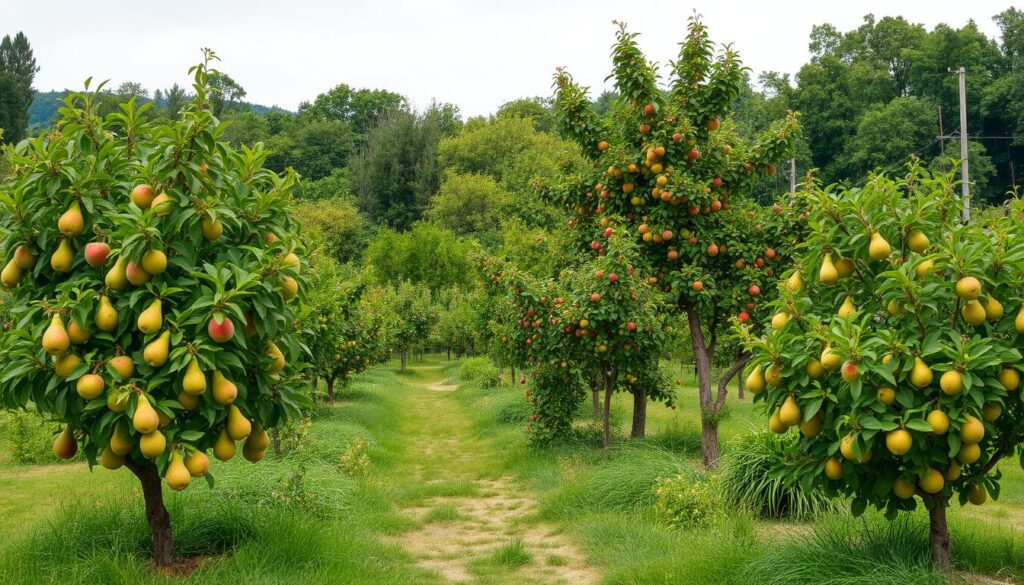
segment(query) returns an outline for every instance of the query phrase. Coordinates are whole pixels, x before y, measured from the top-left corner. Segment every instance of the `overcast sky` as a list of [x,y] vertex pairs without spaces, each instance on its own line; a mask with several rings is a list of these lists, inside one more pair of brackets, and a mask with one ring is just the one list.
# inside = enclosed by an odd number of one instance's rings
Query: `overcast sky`
[[84,78],[139,81],[148,89],[188,83],[187,68],[200,59],[199,47],[213,47],[224,61],[219,66],[247,89],[249,101],[292,109],[341,82],[357,87],[385,88],[405,95],[419,108],[429,104],[432,98],[457,104],[465,116],[490,113],[507,100],[523,96],[550,95],[551,76],[556,66],[567,66],[577,80],[599,92],[610,69],[609,49],[614,37],[613,18],[627,21],[633,31],[642,33],[639,41],[649,59],[664,63],[675,57],[689,17],[695,10],[704,15],[714,41],[733,43],[755,75],[767,69],[793,73],[808,59],[808,36],[813,24],[829,22],[846,31],[861,24],[864,14],[899,15],[930,28],[941,21],[958,28],[972,18],[990,38],[999,33],[991,17],[1014,4],[1013,0],[956,2],[929,0],[792,1],[559,0],[364,0],[357,2],[341,0],[210,0],[181,3],[104,0],[84,3],[79,0],[0,0],[0,34],[26,32],[41,68],[36,80],[37,90],[80,88]]

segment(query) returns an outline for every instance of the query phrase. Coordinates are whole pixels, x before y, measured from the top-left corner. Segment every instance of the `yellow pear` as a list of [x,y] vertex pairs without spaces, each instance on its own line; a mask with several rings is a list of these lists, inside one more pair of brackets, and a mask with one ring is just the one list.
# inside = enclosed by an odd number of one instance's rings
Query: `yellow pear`
[[198,395],[194,395],[183,391],[177,395],[177,402],[187,411],[192,411],[198,408],[200,400]]
[[118,392],[110,391],[107,396],[107,407],[112,412],[120,414],[126,410],[128,401],[129,393],[125,392]]
[[902,307],[894,300],[890,300],[887,306],[887,312],[893,316],[897,315],[902,312]]
[[935,494],[942,491],[945,483],[944,476],[941,472],[934,468],[929,468],[920,480],[918,484],[921,490],[929,494]]
[[167,256],[163,251],[156,249],[152,249],[143,254],[141,261],[141,265],[146,272],[151,275],[157,275],[163,273],[167,267]]
[[277,345],[274,342],[270,341],[266,343],[265,351],[266,355],[272,359],[273,361],[272,365],[270,369],[273,373],[284,369],[286,362],[285,357]]
[[954,370],[944,372],[940,377],[940,389],[947,395],[955,395],[960,393],[964,388],[962,376],[960,373]]
[[822,283],[826,285],[831,285],[838,281],[839,277],[838,271],[833,263],[832,258],[830,253],[825,253],[823,261],[819,273],[819,278]]
[[209,459],[205,452],[196,450],[187,453],[184,459],[184,463],[189,472],[192,477],[202,477],[208,473],[210,465]]
[[800,426],[800,431],[804,436],[809,438],[817,435],[821,430],[823,426],[823,422],[820,413],[816,414],[810,419],[804,422]]
[[94,322],[99,330],[106,332],[112,332],[117,328],[118,322],[118,312],[113,306],[108,296],[104,295],[100,297],[99,307],[94,318]]
[[805,370],[809,377],[813,379],[819,379],[823,377],[825,373],[824,365],[816,358],[810,358],[806,365]]
[[892,251],[891,246],[877,231],[871,234],[868,251],[871,258],[875,260],[883,260],[889,257]]
[[911,434],[906,429],[900,428],[888,432],[885,438],[886,446],[891,453],[896,456],[902,456],[910,452],[913,445],[913,440]]
[[239,441],[246,439],[250,434],[252,430],[252,423],[245,417],[237,406],[231,405],[228,410],[227,423],[226,421],[228,433],[232,440]]
[[292,252],[285,255],[284,260],[285,265],[293,267],[296,273],[299,273],[301,266],[300,260],[297,255]]
[[776,434],[782,434],[789,430],[787,426],[780,421],[780,409],[776,408],[772,413],[769,419],[769,429]]
[[199,395],[205,392],[207,385],[206,378],[199,365],[197,358],[192,357],[187,367],[183,378],[182,387],[185,392],[194,395]]
[[789,395],[780,407],[779,418],[781,423],[788,427],[794,426],[800,423],[802,416],[801,410],[794,397],[795,396]]
[[134,446],[134,442],[125,423],[122,421],[116,424],[110,440],[109,447],[114,453],[122,456],[131,453]]
[[892,488],[894,494],[901,499],[908,499],[913,497],[916,492],[916,486],[913,481],[903,476],[899,476],[894,480]]
[[75,201],[71,205],[58,220],[58,229],[62,235],[69,237],[76,237],[82,234],[84,230],[84,219],[79,202]]
[[992,422],[996,421],[1002,415],[1002,405],[998,403],[986,403],[982,409],[982,417],[985,421]]
[[74,261],[74,252],[68,240],[66,238],[62,240],[57,249],[51,256],[50,263],[53,270],[62,273],[66,273],[71,271]]
[[100,462],[103,467],[109,470],[116,470],[123,466],[124,462],[124,456],[114,453],[111,448],[107,447],[101,452]]
[[960,450],[957,455],[957,461],[963,465],[969,465],[977,461],[981,455],[981,450],[979,444],[969,443],[962,443]]
[[283,276],[281,282],[281,294],[285,301],[289,301],[298,295],[298,284],[296,280],[289,276]]
[[841,367],[842,359],[840,355],[831,351],[830,347],[826,345],[823,350],[820,359],[821,363],[825,370],[830,371],[836,371]]
[[763,374],[762,366],[756,366],[750,373],[746,379],[745,384],[745,389],[754,394],[760,394],[765,388],[765,380]]
[[124,290],[128,285],[126,271],[127,259],[122,256],[117,259],[111,268],[107,273],[105,277],[105,283],[108,288],[115,290]]
[[1018,334],[1024,334],[1024,307],[1023,305],[1014,322],[1015,328]]
[[156,411],[150,404],[147,398],[143,395],[139,395],[136,410],[132,420],[134,429],[141,434],[151,434],[159,428],[159,417]]
[[847,318],[852,316],[856,314],[857,310],[856,306],[854,304],[850,295],[847,295],[845,299],[838,312],[839,317],[843,318]]
[[248,461],[252,463],[256,463],[265,458],[266,450],[258,450],[250,446],[249,442],[246,442],[243,446],[243,457]]
[[880,387],[877,392],[876,396],[878,400],[887,406],[891,405],[895,402],[896,394],[894,389],[890,387]]
[[832,480],[838,480],[843,478],[843,461],[840,459],[832,457],[827,460],[825,466],[825,473],[826,477]]
[[212,379],[212,394],[214,399],[218,404],[227,406],[232,404],[237,397],[238,391],[237,386],[223,375],[219,369],[214,371]]
[[854,438],[852,434],[847,434],[842,440],[840,444],[840,451],[844,458],[855,463],[865,463],[871,460],[872,454],[869,444],[867,451],[866,452],[862,452],[861,457],[857,458],[853,448],[854,442]]
[[237,449],[237,445],[228,434],[227,429],[222,429],[213,449],[214,455],[218,460],[226,462],[233,458],[235,456]]
[[156,332],[160,330],[162,326],[162,303],[161,299],[156,299],[137,317],[137,328],[143,333],[148,335]]
[[74,436],[73,431],[70,426],[66,426],[60,434],[56,438],[53,444],[53,453],[58,457],[62,459],[71,459],[77,452],[77,442]]
[[915,362],[910,374],[910,380],[913,385],[919,388],[924,388],[930,385],[934,379],[934,375],[930,367],[919,357],[915,356]]
[[[801,272],[799,269],[794,271],[787,281],[787,287],[790,292],[798,292],[804,289],[804,282],[802,278]],[[1024,314],[1024,309],[1022,309],[1022,314]]]
[[985,316],[987,320],[992,321],[1000,320],[1005,312],[1002,304],[990,293],[987,297],[985,307]]
[[113,367],[118,374],[121,380],[126,380],[132,377],[134,373],[134,363],[129,356],[117,356],[110,359],[108,363]]
[[930,274],[934,271],[934,262],[930,258],[919,263],[915,268],[915,275],[919,278],[923,278]]
[[187,488],[191,481],[191,474],[183,462],[179,453],[176,451],[172,453],[164,478],[168,486],[175,491],[181,491]]
[[960,425],[960,436],[963,443],[968,444],[978,444],[983,440],[985,433],[985,429],[983,424],[980,420],[973,416],[967,415],[964,422]]
[[173,202],[167,193],[161,193],[152,200],[151,208],[157,216],[167,216],[172,210]]
[[956,292],[961,299],[970,301],[975,300],[980,297],[982,288],[979,280],[972,276],[959,278],[955,286]]
[[1012,367],[1003,367],[998,374],[998,379],[1006,391],[1016,391],[1020,385],[1020,376],[1016,369]]
[[970,300],[963,304],[961,308],[961,315],[968,324],[976,326],[984,323],[986,316],[986,312],[984,306],[977,300]]
[[908,247],[913,251],[919,254],[925,253],[930,243],[928,237],[922,232],[918,230],[914,230],[909,234],[908,241]]
[[962,471],[962,467],[960,463],[954,460],[950,462],[944,475],[946,481],[955,481],[960,478]]
[[92,400],[97,398],[102,395],[105,388],[105,381],[100,375],[94,374],[85,374],[78,379],[76,385],[76,391],[84,400]]
[[774,315],[771,321],[771,327],[776,330],[782,329],[788,322],[790,318],[789,314],[785,311],[781,311]]
[[148,434],[144,434],[140,439],[139,444],[141,453],[147,458],[152,459],[160,456],[166,451],[167,443],[166,438],[161,431],[155,430]]
[[982,484],[971,484],[968,490],[968,501],[974,505],[983,505],[987,500],[987,488]]
[[774,387],[779,387],[782,382],[782,371],[780,365],[774,365],[765,372],[765,381],[770,385]]
[[170,349],[170,331],[166,330],[155,339],[145,346],[143,353],[144,360],[152,367],[162,367],[167,361]]
[[940,409],[933,409],[927,416],[926,420],[932,430],[932,433],[938,435],[944,435],[949,430],[950,422],[948,415]]
[[70,345],[70,339],[64,326],[62,318],[58,315],[54,315],[50,324],[45,331],[42,338],[42,346],[46,352],[52,355],[59,355],[66,351]]
[[246,442],[246,446],[250,446],[254,449],[260,451],[265,451],[269,448],[270,442],[270,436],[262,426],[258,423],[254,425],[253,429]]
[[62,378],[67,378],[75,367],[82,362],[82,358],[75,354],[71,353],[67,353],[54,358],[54,368],[57,375]]
[[855,265],[852,259],[848,258],[841,258],[835,261],[835,265],[839,278],[846,278],[852,275],[855,270]]
[[90,339],[92,334],[90,330],[78,324],[78,322],[72,319],[69,322],[67,329],[67,333],[72,344],[81,344],[86,342]]
[[23,270],[12,258],[0,273],[0,281],[6,288],[14,288],[20,283],[23,277]]
[[159,427],[162,428],[167,426],[174,420],[162,411],[158,411]]
[[204,217],[201,223],[201,228],[203,236],[207,241],[215,241],[220,238],[223,232],[223,225],[219,220],[211,221],[208,217]]

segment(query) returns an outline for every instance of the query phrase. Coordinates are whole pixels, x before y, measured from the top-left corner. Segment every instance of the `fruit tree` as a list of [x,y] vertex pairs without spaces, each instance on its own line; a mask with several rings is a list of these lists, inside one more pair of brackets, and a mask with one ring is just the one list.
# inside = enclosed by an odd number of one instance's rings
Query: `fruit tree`
[[161,477],[173,491],[186,489],[193,478],[205,477],[212,486],[208,450],[224,462],[234,456],[240,441],[245,458],[255,463],[263,457],[269,442],[267,431],[297,414],[305,402],[294,366],[300,349],[291,330],[293,308],[304,283],[287,207],[294,175],[279,176],[261,168],[267,153],[260,147],[238,151],[217,140],[221,125],[210,113],[207,82],[212,71],[205,63],[194,68],[196,96],[178,122],[149,124],[132,102],[103,119],[94,110],[97,93],[73,94],[67,99],[56,128],[9,151],[12,174],[0,187],[2,247],[10,259],[0,279],[11,291],[9,308],[17,324],[0,338],[0,403],[6,408],[33,408],[61,425],[53,451],[66,459],[81,449],[90,465],[129,469],[141,483],[157,566],[171,565],[175,556],[169,516],[163,500]]
[[1020,400],[1021,341],[1024,334],[1024,309],[1021,305],[1024,282],[1024,206],[1016,199],[1011,215],[984,225],[959,223],[961,204],[950,175],[932,175],[914,166],[902,181],[875,176],[861,189],[824,188],[808,191],[811,233],[800,246],[799,263],[782,285],[773,328],[764,336],[749,336],[748,346],[754,353],[747,388],[770,409],[769,427],[780,434],[799,427],[799,457],[785,466],[789,479],[851,497],[855,515],[871,505],[892,516],[922,504],[929,510],[932,559],[946,572],[952,568],[952,550],[945,514],[951,498],[979,505],[999,494],[997,462],[1016,451],[1024,435],[1024,408]]
[[[779,269],[789,243],[789,230],[799,223],[791,207],[778,205],[770,212],[740,202],[759,176],[775,174],[774,163],[786,157],[798,132],[795,113],[775,123],[755,141],[743,140],[727,114],[745,80],[738,56],[728,45],[717,54],[703,24],[695,17],[691,22],[666,92],[659,86],[656,66],[648,63],[636,43],[636,35],[620,25],[613,51],[614,79],[619,96],[606,118],[595,113],[585,91],[562,69],[556,75],[556,105],[561,133],[577,142],[594,162],[592,172],[576,175],[548,192],[551,198],[570,207],[579,216],[569,221],[593,228],[595,236],[603,231],[610,215],[626,218],[622,228],[641,243],[647,280],[672,294],[674,312],[687,316],[699,382],[705,465],[714,465],[719,456],[717,428],[719,412],[726,396],[724,383],[713,397],[711,367],[719,333],[727,328],[730,317],[749,321],[763,302],[774,272]],[[594,237],[592,246],[600,246],[599,238]]]

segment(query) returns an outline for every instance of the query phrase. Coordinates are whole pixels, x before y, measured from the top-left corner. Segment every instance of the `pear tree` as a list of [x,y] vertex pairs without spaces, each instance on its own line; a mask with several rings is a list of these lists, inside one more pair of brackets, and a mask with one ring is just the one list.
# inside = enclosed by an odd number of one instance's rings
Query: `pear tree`
[[961,201],[951,175],[933,175],[913,164],[899,181],[876,175],[862,188],[811,188],[802,195],[808,204],[810,233],[798,247],[797,264],[780,285],[780,297],[773,303],[777,325],[763,335],[747,334],[747,346],[754,354],[746,386],[770,413],[768,427],[778,433],[799,432],[798,453],[781,470],[789,480],[850,498],[855,515],[872,506],[892,517],[923,505],[929,513],[931,555],[937,568],[949,572],[952,567],[952,547],[945,513],[951,501],[980,505],[999,496],[999,462],[1017,452],[1024,435],[1024,407],[1020,400],[1021,345],[1024,340],[1024,222],[1024,204],[1014,199],[1010,214],[984,224],[960,224]]
[[52,449],[66,459],[81,451],[91,467],[127,468],[141,483],[157,566],[175,563],[175,548],[161,484],[182,491],[197,477],[213,485],[208,452],[224,462],[233,458],[240,447],[245,459],[257,463],[269,447],[268,431],[298,414],[306,400],[296,371],[301,349],[293,329],[296,307],[305,283],[288,197],[297,180],[292,173],[281,176],[262,168],[268,153],[260,146],[238,150],[217,139],[223,127],[210,111],[209,91],[211,52],[203,63],[193,68],[195,97],[177,122],[148,123],[143,106],[130,102],[105,117],[96,114],[98,88],[68,96],[55,128],[7,150],[11,173],[0,186],[2,249],[8,260],[0,279],[11,295],[7,306],[15,326],[0,335],[0,405],[9,409],[34,409],[60,427]]
[[[769,210],[740,204],[760,177],[775,175],[775,164],[787,157],[799,132],[796,115],[791,113],[753,140],[745,139],[728,114],[744,83],[744,70],[736,52],[728,44],[717,51],[702,22],[694,16],[676,62],[672,63],[668,88],[659,85],[657,66],[647,61],[633,34],[620,24],[612,52],[613,78],[619,96],[607,117],[596,113],[586,91],[563,69],[555,73],[556,109],[560,133],[578,143],[594,164],[588,172],[569,175],[562,184],[546,187],[548,196],[576,214],[569,224],[589,231],[585,240],[594,250],[602,248],[601,236],[612,217],[624,217],[623,233],[629,233],[641,246],[643,260],[638,263],[649,283],[660,287],[672,297],[670,315],[687,319],[699,383],[704,463],[713,467],[719,458],[717,426],[727,386],[721,384],[717,396],[712,393],[712,365],[720,334],[729,330],[730,319],[757,320],[756,310],[764,306],[774,274],[786,265],[787,251],[798,229],[800,212],[782,202]],[[744,355],[728,373],[732,376],[747,359]]]

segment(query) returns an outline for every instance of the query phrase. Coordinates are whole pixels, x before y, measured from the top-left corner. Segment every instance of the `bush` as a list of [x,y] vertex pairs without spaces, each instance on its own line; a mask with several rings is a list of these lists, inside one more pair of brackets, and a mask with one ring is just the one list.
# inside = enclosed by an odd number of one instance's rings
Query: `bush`
[[368,454],[369,445],[363,438],[356,438],[349,442],[340,457],[340,465],[343,471],[350,477],[360,477],[366,475],[369,470],[370,462]]
[[[34,413],[23,411],[14,411],[6,415],[6,419],[1,426],[11,443],[11,454],[14,461],[20,464],[29,464],[52,463],[60,461],[53,453],[51,446],[54,439],[52,431],[54,425],[46,423],[43,419]],[[81,458],[80,454],[76,460]]]
[[460,370],[460,375],[463,380],[468,382],[477,383],[484,388],[494,388],[499,385],[500,377],[498,371],[489,358],[483,357],[475,357],[465,360]]
[[696,478],[681,474],[661,481],[656,489],[657,499],[656,508],[659,515],[669,526],[687,528],[703,527],[709,524],[722,514],[723,508],[718,482],[715,478]]
[[744,508],[763,518],[782,518],[805,519],[824,511],[833,510],[837,505],[822,492],[812,488],[808,489],[801,483],[787,483],[781,470],[792,455],[799,435],[779,435],[765,431],[742,435],[734,439],[723,460],[720,482],[723,498],[730,506]]

